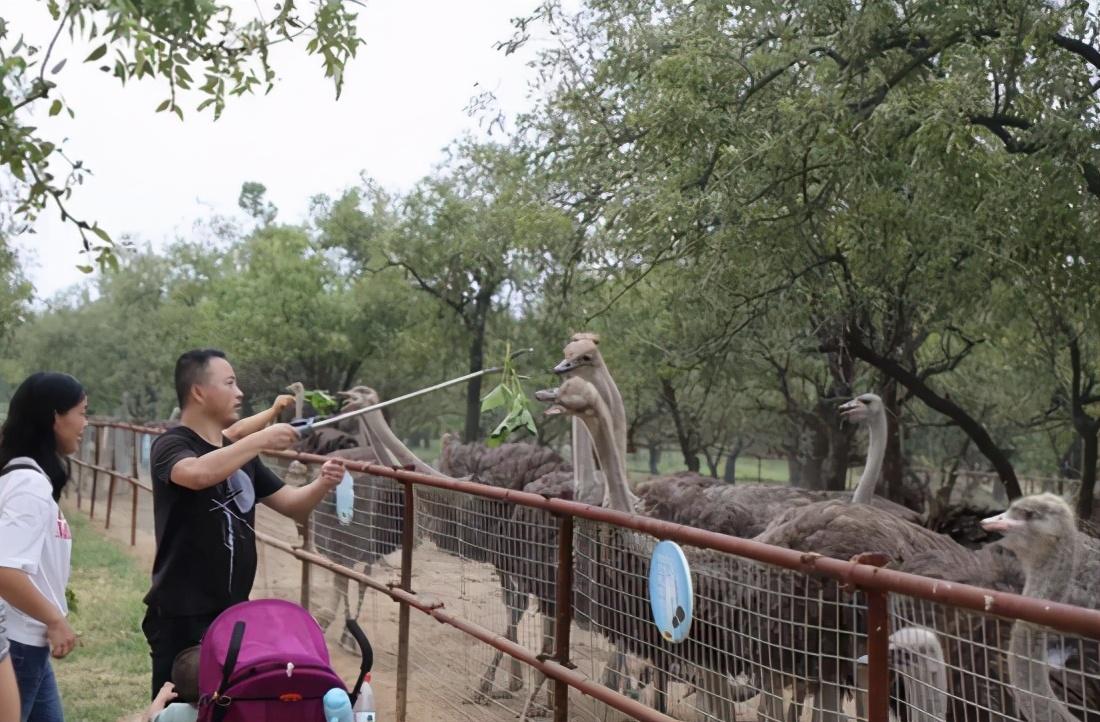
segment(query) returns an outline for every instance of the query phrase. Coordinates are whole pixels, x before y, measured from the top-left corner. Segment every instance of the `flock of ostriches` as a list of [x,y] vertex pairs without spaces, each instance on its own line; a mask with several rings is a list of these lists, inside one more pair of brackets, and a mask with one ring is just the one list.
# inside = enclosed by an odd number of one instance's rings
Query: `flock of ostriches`
[[[694,473],[680,473],[631,486],[626,473],[627,420],[623,400],[600,353],[598,336],[582,333],[570,339],[554,372],[563,379],[559,387],[535,394],[551,414],[569,415],[572,421],[572,465],[548,447],[514,442],[490,449],[480,444],[462,444],[445,434],[437,470],[419,460],[390,429],[381,411],[372,411],[304,438],[299,450],[406,468],[610,508],[844,560],[869,552],[886,553],[890,569],[1092,608],[1100,606],[1100,545],[1078,530],[1073,512],[1061,498],[1046,494],[1017,499],[1005,512],[982,522],[995,540],[975,550],[922,525],[918,513],[874,495],[885,451],[886,417],[880,398],[863,393],[840,408],[843,419],[868,426],[870,449],[855,492],[824,492],[762,484],[729,484]],[[734,704],[758,696],[757,719],[797,722],[811,696],[813,722],[841,722],[857,684],[859,661],[865,652],[863,605],[837,582],[700,549],[684,549],[692,569],[695,611],[689,638],[678,646],[664,641],[648,613],[648,564],[656,540],[645,534],[607,525],[582,523],[576,528],[573,602],[575,623],[605,638],[612,651],[602,681],[615,689],[653,683],[657,709],[666,709],[670,678],[690,685],[701,720],[735,720]],[[1092,640],[1070,639],[1030,626],[925,603],[920,620],[891,634],[892,716],[917,722],[1026,720],[1033,722],[1100,721],[1100,646]],[[433,490],[417,492],[423,534],[444,552],[494,567],[510,617],[504,635],[512,641],[532,599],[541,618],[545,653],[552,648],[558,525],[544,511],[482,498]],[[353,522],[338,525],[332,501],[318,509],[312,542],[318,550],[345,565],[370,564],[400,547],[403,493],[396,483],[357,474]],[[495,682],[503,654],[497,652],[475,692],[480,701],[520,691],[524,680],[516,659],[505,691]],[[360,386],[341,393],[346,411],[378,402],[374,390]],[[539,684],[529,691],[522,717],[536,714]],[[352,615],[347,582],[336,576],[339,597]],[[628,658],[644,665],[638,680],[625,674]],[[299,385],[296,415],[306,414]],[[295,461],[290,473],[305,471]]]

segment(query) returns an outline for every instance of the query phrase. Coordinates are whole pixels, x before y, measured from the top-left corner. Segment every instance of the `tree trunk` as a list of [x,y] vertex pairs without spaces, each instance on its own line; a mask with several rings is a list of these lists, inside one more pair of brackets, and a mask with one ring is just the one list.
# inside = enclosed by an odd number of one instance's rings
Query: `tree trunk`
[[844,424],[838,417],[830,420],[828,425],[829,451],[824,471],[824,485],[827,490],[845,490],[847,486],[848,465],[851,453],[851,444],[854,426]]
[[794,487],[803,487],[802,468],[802,462],[797,453],[788,450],[787,457],[789,484]]
[[1093,512],[1093,502],[1095,490],[1097,471],[1098,444],[1100,444],[1098,433],[1100,429],[1100,422],[1090,419],[1091,423],[1086,425],[1090,427],[1082,437],[1083,445],[1083,455],[1080,486],[1077,502],[1077,515],[1080,520],[1091,520]]
[[974,441],[976,447],[990,462],[999,476],[1009,499],[1016,499],[1022,495],[1018,479],[1006,452],[996,444],[983,425],[948,397],[936,393],[922,378],[893,359],[880,354],[865,344],[858,333],[848,333],[847,338],[847,348],[854,356],[868,363],[891,378],[907,387],[911,393],[932,409],[946,416],[956,423],[961,430]]
[[690,471],[698,473],[701,467],[697,449],[683,417],[678,403],[675,389],[669,380],[661,378],[662,397],[673,419],[678,441],[682,452],[686,468]]
[[652,442],[648,444],[649,469],[649,473],[654,476],[660,475],[659,465],[661,457],[661,449],[658,443]]
[[884,385],[882,398],[886,412],[887,428],[886,447],[878,489],[884,491],[887,498],[898,503],[904,503],[905,494],[903,461],[901,449],[899,428],[900,408],[897,391],[897,381],[890,380]]
[[727,457],[724,471],[723,480],[730,485],[736,483],[736,465],[740,452],[740,448],[736,447],[727,454]]
[[709,474],[712,478],[718,479],[718,465],[720,458],[720,452],[717,454],[713,454],[709,448],[704,448],[703,452],[708,466]]
[[[472,337],[469,350],[469,373],[477,372],[484,368],[484,352],[486,324],[488,315],[488,306],[491,301],[491,294],[486,298],[480,292],[476,299],[472,327]],[[482,375],[469,380],[467,387],[464,441],[468,443],[475,442],[480,438],[480,430]]]
[[352,387],[357,373],[361,366],[362,361],[354,361],[349,363],[347,367],[344,371],[341,388],[338,390],[346,390]]
[[823,470],[829,451],[829,433],[824,423],[814,423],[809,430],[811,442],[810,456],[803,462],[802,477],[804,487],[813,490],[821,490],[825,488]]
[[1075,430],[1082,440],[1082,460],[1079,491],[1077,502],[1077,514],[1079,521],[1091,521],[1097,469],[1098,437],[1100,433],[1100,419],[1093,418],[1084,409],[1089,400],[1093,386],[1091,379],[1085,380],[1088,375],[1083,367],[1082,355],[1078,339],[1074,335],[1068,345],[1072,370],[1071,395],[1071,420]]

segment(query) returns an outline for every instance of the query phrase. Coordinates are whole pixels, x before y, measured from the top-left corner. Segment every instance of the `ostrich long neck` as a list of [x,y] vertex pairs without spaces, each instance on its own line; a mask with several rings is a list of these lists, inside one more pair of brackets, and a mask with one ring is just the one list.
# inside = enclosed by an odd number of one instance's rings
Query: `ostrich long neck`
[[919,660],[919,673],[915,679],[907,676],[903,679],[907,699],[914,709],[910,714],[910,719],[914,722],[946,722],[949,704],[946,690],[947,670],[943,660],[932,657]]
[[620,446],[622,455],[626,453],[627,421],[624,402],[620,391],[605,363],[601,360],[596,366],[595,384],[597,389],[607,405],[612,418],[612,427],[616,444]]
[[1050,683],[1047,655],[1047,635],[1043,629],[1022,621],[1018,621],[1013,625],[1010,642],[1010,680],[1012,684],[1012,692],[1020,712],[1028,722],[1079,722],[1056,696]]
[[613,436],[612,415],[602,397],[597,396],[595,404],[595,418],[587,415],[582,417],[586,426],[591,434],[596,451],[607,478],[604,507],[633,514],[637,499],[629,488],[625,467],[625,449],[620,449]]
[[866,504],[872,501],[878,481],[880,477],[885,453],[887,430],[887,421],[884,411],[879,411],[871,417],[869,425],[869,447],[864,469],[852,498],[852,504]]
[[[1010,676],[1017,704],[1029,722],[1077,722],[1077,718],[1059,701],[1051,686],[1049,676],[1047,635],[1044,629],[1018,620],[1013,626],[1010,641],[1011,658]],[[1071,548],[1067,549],[1052,543],[1048,552],[1023,558],[1026,579],[1023,595],[1053,601],[1066,601],[1071,587],[1077,575],[1082,551],[1075,528],[1071,526],[1062,530],[1059,538],[1067,540]]]
[[591,435],[582,421],[575,415],[572,419],[572,462],[576,487],[576,497],[578,501],[601,503],[605,492],[605,484],[601,474],[596,468],[593,455],[594,451]]
[[361,416],[362,422],[370,431],[372,436],[380,442],[383,448],[403,465],[412,465],[417,472],[441,476],[440,472],[420,459],[412,452],[404,444],[393,432],[386,422],[380,411],[372,411]]

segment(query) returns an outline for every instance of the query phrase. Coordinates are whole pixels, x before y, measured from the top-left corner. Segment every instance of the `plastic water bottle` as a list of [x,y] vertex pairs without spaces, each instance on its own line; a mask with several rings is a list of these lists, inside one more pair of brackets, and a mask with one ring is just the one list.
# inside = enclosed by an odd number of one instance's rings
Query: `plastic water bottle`
[[375,722],[375,704],[373,692],[370,683],[371,674],[367,673],[364,677],[360,693],[353,708],[354,714],[354,722]]
[[349,696],[346,691],[340,688],[332,688],[324,696],[323,701],[324,717],[327,722],[354,722],[353,711],[351,705]]
[[343,477],[336,489],[336,507],[338,520],[341,525],[348,525],[351,523],[353,512],[354,494],[353,479],[349,471],[345,470]]

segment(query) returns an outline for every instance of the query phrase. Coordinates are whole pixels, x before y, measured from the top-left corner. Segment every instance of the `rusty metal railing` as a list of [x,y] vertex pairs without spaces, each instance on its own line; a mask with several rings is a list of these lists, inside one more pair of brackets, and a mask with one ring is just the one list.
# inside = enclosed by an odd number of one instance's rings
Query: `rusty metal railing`
[[[599,571],[591,568],[599,559],[600,534],[638,533],[647,539],[669,539],[693,549],[724,555],[733,571],[718,573],[719,582],[751,586],[739,576],[749,564],[756,570],[753,583],[763,590],[782,595],[780,575],[811,575],[833,590],[856,590],[862,598],[847,622],[838,622],[834,634],[855,637],[867,650],[866,718],[872,722],[887,722],[895,698],[890,657],[891,621],[908,624],[913,614],[898,616],[895,602],[950,610],[954,613],[1020,621],[1092,640],[1100,640],[1100,612],[967,585],[925,578],[861,563],[807,554],[716,533],[569,501],[344,459],[345,468],[401,485],[401,581],[391,585],[309,549],[309,524],[302,546],[257,529],[256,537],[262,544],[290,555],[302,564],[302,604],[309,608],[309,570],[315,567],[356,582],[399,603],[396,691],[396,717],[403,722],[409,713],[410,613],[414,609],[536,670],[553,681],[552,713],[556,722],[570,719],[569,687],[641,721],[669,722],[672,717],[578,671],[571,657],[571,635],[579,622],[600,633],[598,616],[587,610],[579,620],[575,613],[578,595],[599,593],[587,584],[599,584]],[[429,496],[434,491],[539,511],[557,522],[552,525],[554,570],[549,579],[554,603],[552,644],[543,653],[533,651],[516,640],[452,612],[441,598],[417,593],[412,584],[418,513],[437,514]],[[94,423],[93,462],[73,457],[72,463],[91,472],[90,514],[94,517],[99,476],[109,478],[106,519],[109,527],[116,481],[128,483],[131,489],[131,544],[135,543],[139,490],[152,491],[140,478],[139,437],[162,430],[99,420]],[[109,460],[103,459],[104,437],[108,429],[133,435],[129,474],[119,472],[115,443]],[[299,452],[264,452],[271,458],[317,466],[329,458]],[[683,659],[669,659],[668,667],[677,669],[674,681],[693,686],[703,698],[706,685],[682,670]],[[825,655],[820,650],[790,649],[791,642],[770,640],[771,652]],[[753,636],[751,624],[728,633]],[[758,610],[730,609],[729,614],[765,614]],[[577,520],[587,525],[582,535],[574,528]],[[722,718],[715,712],[702,711],[706,719]],[[733,669],[708,671],[733,676]],[[77,489],[78,507],[82,502],[82,483]],[[655,674],[668,676],[670,670],[661,668]]]

